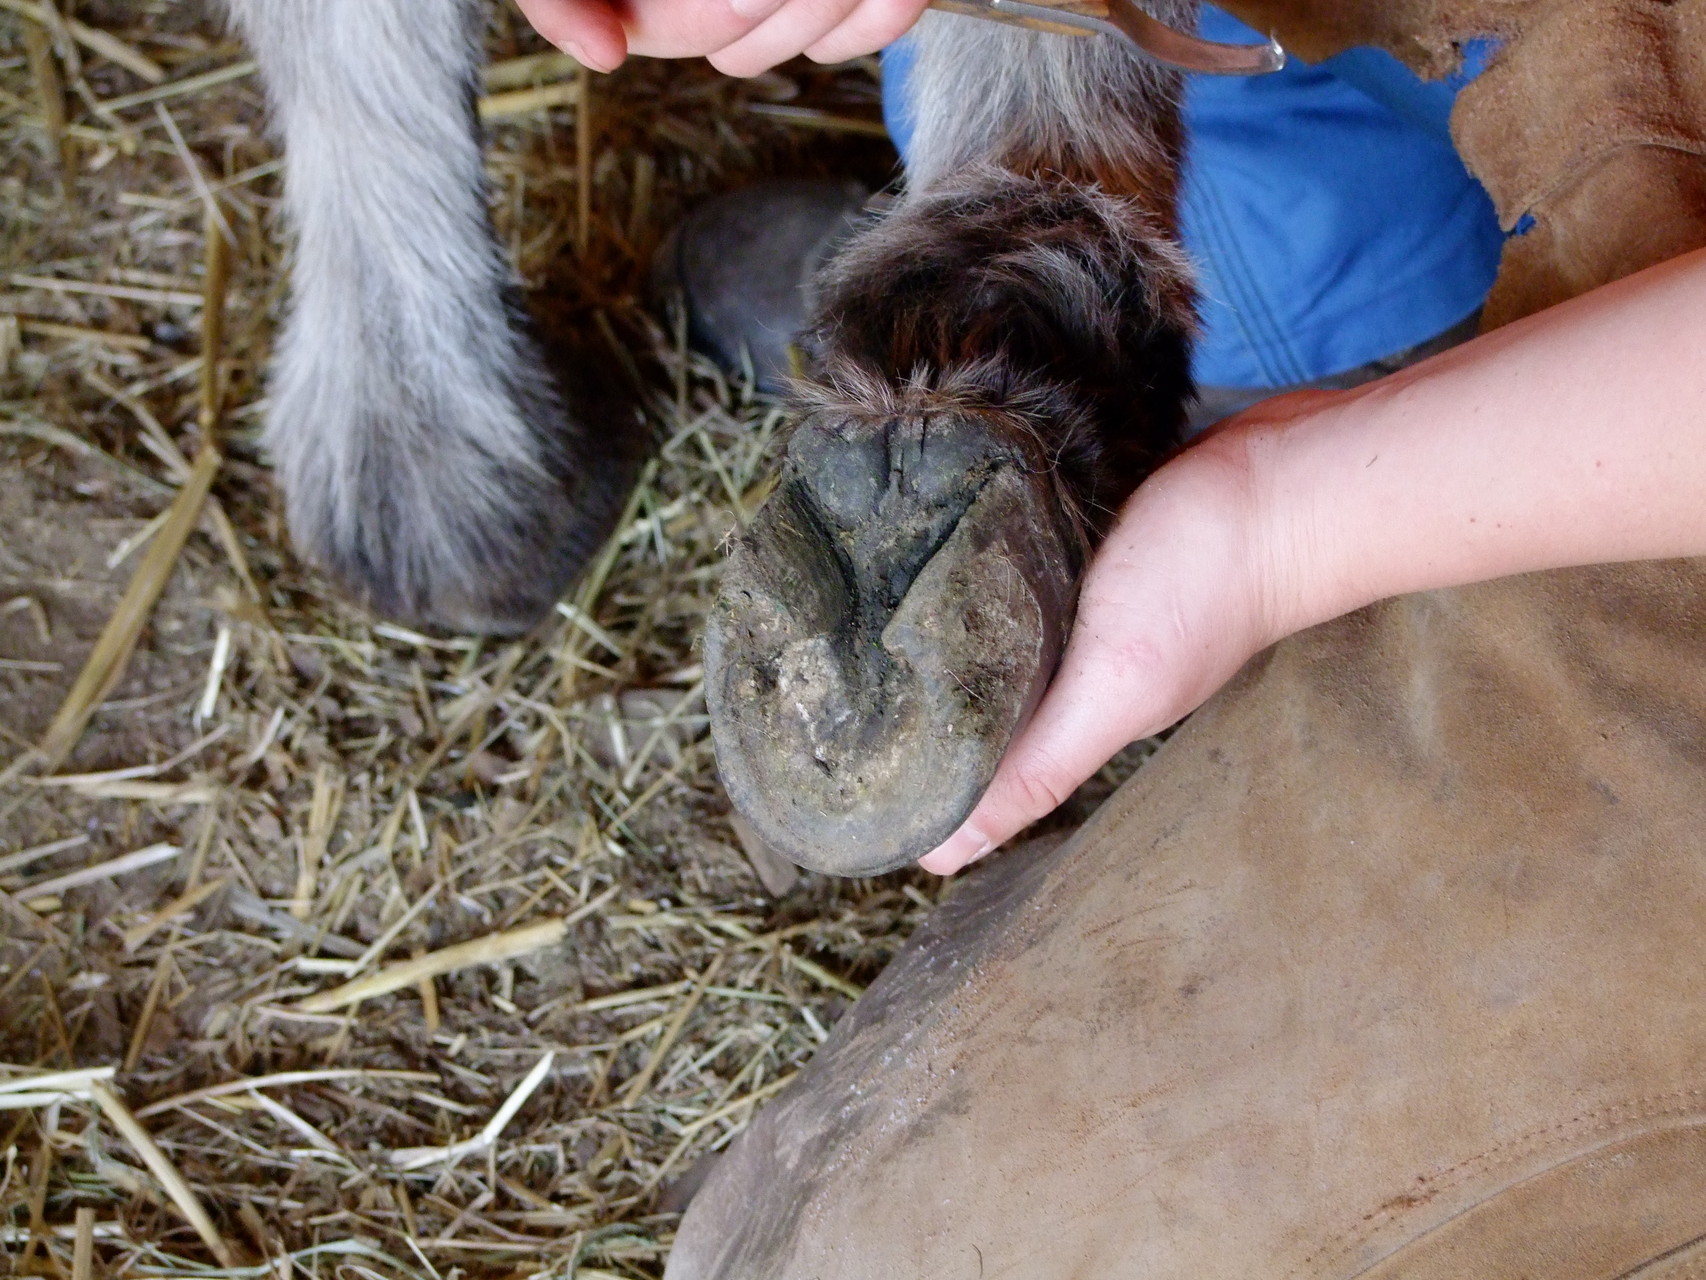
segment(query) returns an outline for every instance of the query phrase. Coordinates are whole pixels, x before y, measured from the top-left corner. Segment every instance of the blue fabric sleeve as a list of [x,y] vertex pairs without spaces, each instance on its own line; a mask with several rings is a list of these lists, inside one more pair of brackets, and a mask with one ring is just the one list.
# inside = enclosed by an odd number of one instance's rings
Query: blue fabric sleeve
[[[1202,385],[1257,388],[1289,386],[1349,370],[1426,341],[1464,319],[1481,305],[1496,273],[1503,240],[1491,203],[1459,159],[1450,141],[1447,118],[1461,82],[1425,83],[1384,52],[1359,48],[1315,66],[1296,61],[1278,74],[1250,79],[1189,76],[1183,106],[1189,149],[1181,198],[1182,239],[1199,264],[1203,331],[1196,348],[1195,374]],[[905,88],[910,51],[904,39],[884,54],[884,115],[904,159],[910,134]],[[1261,37],[1222,11],[1204,7],[1202,34],[1218,40],[1253,41]],[[1471,76],[1486,55],[1477,48],[1468,59]]]
[[904,37],[883,50],[880,56],[882,73],[881,102],[885,126],[904,163],[909,152],[913,127],[906,89],[914,59],[913,43]]
[[[1194,370],[1204,385],[1254,388],[1293,385],[1349,370],[1428,340],[1471,314],[1483,302],[1497,271],[1503,240],[1489,198],[1464,167],[1450,141],[1448,120],[1457,85],[1424,82],[1383,51],[1359,48],[1315,66],[1297,61],[1273,76],[1246,80],[1193,76],[1188,79],[1183,113],[1190,147],[1181,199],[1182,236],[1200,267],[1203,327]],[[1219,10],[1204,9],[1203,33],[1218,40],[1253,40],[1257,34]]]

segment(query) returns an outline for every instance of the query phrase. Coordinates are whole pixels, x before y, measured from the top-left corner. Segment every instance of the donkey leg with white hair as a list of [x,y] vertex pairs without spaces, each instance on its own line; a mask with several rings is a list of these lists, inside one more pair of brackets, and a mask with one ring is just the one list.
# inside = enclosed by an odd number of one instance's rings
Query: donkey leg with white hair
[[606,533],[621,505],[632,451],[622,432],[587,430],[586,387],[559,384],[519,302],[519,286],[489,223],[476,100],[486,3],[476,0],[226,0],[255,53],[286,154],[285,215],[296,241],[291,299],[273,370],[266,442],[276,460],[294,539],[302,551],[373,608],[392,617],[458,629],[512,633],[547,611]]
[[[805,866],[865,875],[907,863],[948,837],[970,809],[1050,677],[1070,626],[1078,569],[1122,499],[1179,444],[1185,419],[1193,292],[1174,228],[1180,140],[1175,77],[1139,61],[1117,42],[1048,35],[933,13],[911,35],[909,189],[895,210],[848,244],[820,288],[814,373],[794,400],[798,421],[778,490],[738,545],[706,634],[707,686],[720,769],[732,798],[770,843]],[[1193,6],[1177,3],[1165,17],[1189,26]]]

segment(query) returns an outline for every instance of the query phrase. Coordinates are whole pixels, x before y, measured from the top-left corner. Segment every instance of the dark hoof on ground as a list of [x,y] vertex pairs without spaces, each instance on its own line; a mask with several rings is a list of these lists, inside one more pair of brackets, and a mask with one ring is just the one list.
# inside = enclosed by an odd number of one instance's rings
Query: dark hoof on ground
[[904,866],[946,839],[968,815],[1053,672],[1071,622],[1081,554],[1048,474],[998,419],[956,412],[892,418],[887,423],[814,417],[794,436],[777,490],[738,542],[708,622],[705,647],[707,695],[719,768],[732,802],[769,844],[804,867],[839,875],[871,875]]

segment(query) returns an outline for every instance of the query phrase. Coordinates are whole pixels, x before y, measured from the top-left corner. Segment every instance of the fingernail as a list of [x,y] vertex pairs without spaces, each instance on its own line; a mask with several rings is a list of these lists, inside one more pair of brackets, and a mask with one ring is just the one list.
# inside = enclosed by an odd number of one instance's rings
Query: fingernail
[[920,866],[931,873],[944,876],[953,874],[990,853],[995,847],[995,842],[976,827],[968,824],[963,826],[939,847],[920,859]]
[[608,59],[599,60],[592,57],[580,46],[572,42],[565,42],[558,47],[590,71],[602,74],[608,74],[616,70],[621,64],[621,58],[613,62]]
[[782,0],[729,0],[731,10],[739,17],[746,20],[760,19],[768,16],[780,6]]

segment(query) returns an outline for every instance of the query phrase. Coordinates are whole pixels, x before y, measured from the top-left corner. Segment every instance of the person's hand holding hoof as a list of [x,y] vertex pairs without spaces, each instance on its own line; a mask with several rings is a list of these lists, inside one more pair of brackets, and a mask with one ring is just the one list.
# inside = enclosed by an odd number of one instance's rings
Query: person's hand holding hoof
[[961,828],[920,863],[935,873],[955,872],[1047,813],[1125,743],[1169,725],[1204,701],[1255,652],[1287,635],[1385,598],[1545,569],[1706,554],[1706,372],[1698,337],[1706,331],[1706,251],[1695,251],[1535,315],[1354,391],[1297,393],[1258,404],[1161,469],[1135,494],[1092,564],[1060,671],[1030,724],[1015,737],[984,796]]
[[684,3],[680,0],[630,0],[618,7],[612,0],[516,0],[526,17],[542,36],[597,71],[614,71],[629,53],[657,57],[706,57],[721,71],[734,76],[753,76],[802,53],[821,63],[833,63],[876,52],[907,32],[926,8],[928,0],[716,0],[710,3]]
[[952,875],[1053,810],[1126,744],[1165,729],[1199,707],[1253,655],[1300,625],[1279,607],[1302,568],[1269,511],[1260,457],[1279,424],[1295,414],[1323,412],[1339,398],[1333,393],[1302,393],[1266,403],[1158,470],[1129,500],[1085,574],[1074,627],[1057,675],[1030,722],[1014,739],[983,799],[955,835],[919,862],[929,872]]

